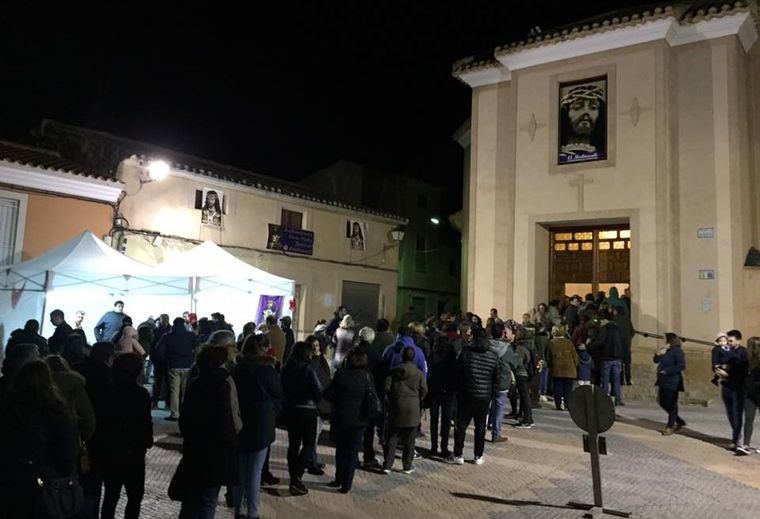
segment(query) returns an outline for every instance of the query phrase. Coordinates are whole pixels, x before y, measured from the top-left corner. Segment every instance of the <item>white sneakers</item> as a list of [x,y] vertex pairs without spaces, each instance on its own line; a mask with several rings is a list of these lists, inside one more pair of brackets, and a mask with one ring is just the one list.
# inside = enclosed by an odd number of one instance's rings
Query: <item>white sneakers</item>
[[464,458],[461,456],[456,456],[452,454],[448,457],[445,460],[446,463],[457,465],[464,465]]
[[479,456],[474,459],[474,463],[479,466],[484,464],[484,456]]

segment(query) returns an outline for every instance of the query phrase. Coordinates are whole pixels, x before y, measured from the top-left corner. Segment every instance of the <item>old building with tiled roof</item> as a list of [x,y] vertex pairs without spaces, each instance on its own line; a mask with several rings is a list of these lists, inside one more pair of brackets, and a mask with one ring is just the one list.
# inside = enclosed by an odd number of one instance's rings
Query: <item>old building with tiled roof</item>
[[[666,331],[709,343],[718,330],[739,328],[747,335],[760,335],[760,276],[748,251],[760,244],[760,157],[755,144],[760,138],[760,54],[757,1],[660,3],[622,9],[543,31],[539,12],[530,35],[520,38],[505,34],[502,45],[453,64],[454,77],[472,87],[472,113],[468,132],[459,141],[468,152],[463,219],[464,305],[482,315],[495,306],[501,315],[520,317],[540,303],[569,296],[631,290],[630,316],[635,330],[661,335]],[[686,386],[688,398],[706,401],[718,398],[704,374],[710,372],[709,347],[692,341],[684,346],[687,356]],[[654,341],[637,335],[632,341],[633,384],[624,393],[653,397],[654,377],[650,355]]]

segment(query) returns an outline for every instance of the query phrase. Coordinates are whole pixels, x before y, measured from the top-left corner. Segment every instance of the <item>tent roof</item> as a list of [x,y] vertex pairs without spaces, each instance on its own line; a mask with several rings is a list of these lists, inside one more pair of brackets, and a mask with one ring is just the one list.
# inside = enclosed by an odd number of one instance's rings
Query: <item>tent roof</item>
[[192,276],[204,278],[211,277],[217,277],[229,279],[242,279],[254,281],[276,288],[289,289],[295,281],[286,278],[280,277],[253,266],[223,249],[211,241],[206,241],[194,248],[176,255],[165,261],[156,268],[159,274],[170,276]]
[[17,275],[30,276],[49,271],[60,273],[72,272],[83,273],[90,275],[132,275],[149,276],[156,275],[154,268],[123,255],[107,245],[90,231],[86,231],[69,241],[52,249],[38,257],[27,261],[0,267],[0,269],[12,269]]

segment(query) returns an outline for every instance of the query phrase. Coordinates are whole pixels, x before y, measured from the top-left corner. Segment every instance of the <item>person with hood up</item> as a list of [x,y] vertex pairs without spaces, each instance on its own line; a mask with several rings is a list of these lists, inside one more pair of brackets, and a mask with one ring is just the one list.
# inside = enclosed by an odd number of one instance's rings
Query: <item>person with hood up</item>
[[495,352],[490,349],[490,343],[484,328],[479,325],[473,325],[472,330],[473,339],[471,344],[464,348],[457,361],[457,381],[458,393],[454,451],[452,455],[446,459],[447,463],[460,465],[464,463],[463,452],[466,430],[472,420],[475,424],[474,455],[474,463],[481,466],[484,462],[484,450],[487,415],[490,401],[497,395],[500,381],[501,363]]
[[390,375],[385,381],[385,391],[388,396],[389,408],[390,433],[385,448],[383,470],[383,474],[389,474],[393,465],[397,445],[400,440],[403,446],[403,474],[410,474],[414,472],[413,462],[415,447],[416,432],[421,420],[421,402],[427,394],[427,389],[426,377],[414,363],[416,352],[413,346],[405,346],[402,351],[402,363],[393,368]]
[[614,286],[610,288],[609,293],[607,297],[604,301],[608,306],[610,308],[621,307],[620,311],[625,317],[629,317],[628,305],[626,304],[624,300],[620,298],[618,289]]
[[133,326],[123,326],[121,332],[121,338],[117,345],[117,354],[136,353],[142,357],[145,355],[145,351],[138,339],[138,332]]
[[404,347],[412,347],[414,351],[414,365],[427,377],[428,372],[427,363],[424,352],[420,348],[416,346],[414,340],[408,327],[403,326],[398,329],[398,335],[396,341],[393,345],[387,347],[383,353],[383,359],[389,371],[403,362],[402,354]]
[[683,375],[682,374],[686,367],[685,356],[681,347],[681,341],[675,333],[665,333],[666,344],[654,354],[653,361],[658,365],[657,369],[658,403],[668,414],[667,426],[661,433],[666,436],[673,434],[687,424],[678,414],[678,393],[684,391]]
[[281,410],[284,396],[280,379],[275,368],[275,359],[267,354],[269,343],[265,335],[248,335],[244,341],[242,352],[234,369],[234,378],[238,391],[239,403],[243,427],[238,436],[239,441],[240,471],[240,486],[236,487],[233,493],[236,512],[236,517],[254,518],[259,517],[262,472],[270,445],[275,441],[275,425],[277,416]]

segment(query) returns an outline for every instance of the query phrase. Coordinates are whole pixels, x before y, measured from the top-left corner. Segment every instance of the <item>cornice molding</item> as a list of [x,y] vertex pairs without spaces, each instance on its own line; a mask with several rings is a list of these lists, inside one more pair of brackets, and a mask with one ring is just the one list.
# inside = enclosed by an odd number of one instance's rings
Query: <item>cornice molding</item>
[[105,202],[114,203],[118,200],[124,185],[120,182],[84,177],[80,175],[43,169],[0,160],[0,183],[15,187],[25,188],[69,195]]

